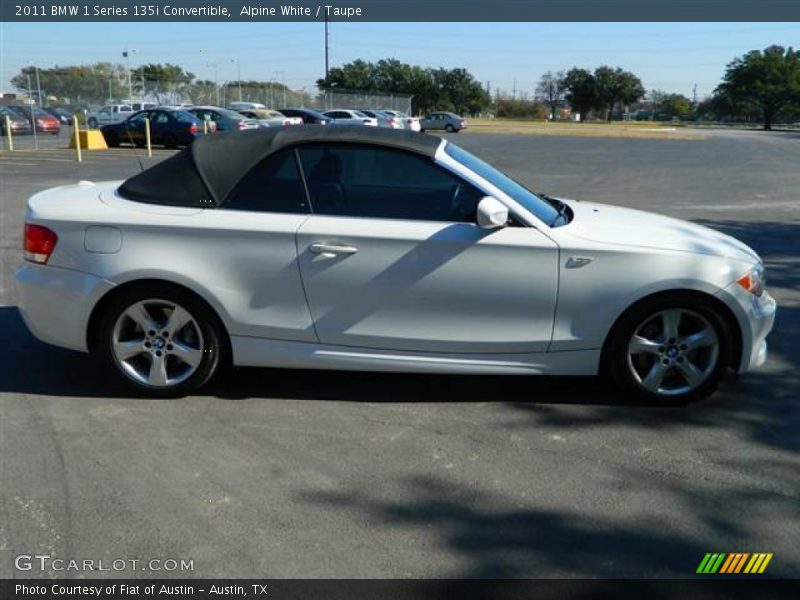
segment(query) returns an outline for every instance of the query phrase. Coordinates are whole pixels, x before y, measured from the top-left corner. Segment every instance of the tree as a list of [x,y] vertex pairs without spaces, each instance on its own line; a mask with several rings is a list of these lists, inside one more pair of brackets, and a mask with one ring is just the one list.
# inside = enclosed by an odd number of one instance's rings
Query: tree
[[735,59],[727,65],[722,83],[714,93],[728,97],[734,104],[741,103],[752,104],[761,111],[764,129],[770,130],[777,114],[780,110],[800,104],[800,51],[794,51],[791,47],[786,49],[781,46],[773,45],[763,51],[755,50]]
[[565,81],[565,75],[563,71],[554,73],[548,70],[540,79],[536,89],[537,99],[547,105],[550,110],[550,118],[553,119],[557,118],[557,111],[563,104],[566,90]]
[[602,66],[595,69],[594,76],[598,108],[605,110],[607,120],[611,121],[614,108],[617,103],[628,105],[637,101],[645,95],[645,90],[639,78],[631,72],[625,71],[620,68],[613,68],[606,66]]
[[169,63],[163,64],[150,64],[144,65],[132,71],[131,76],[134,85],[141,95],[152,94],[158,103],[166,103],[177,100],[181,95],[187,91],[187,87],[194,79],[194,74],[183,70],[180,66]]
[[376,63],[368,62],[359,59],[338,67],[331,68],[327,78],[319,79],[317,85],[321,91],[341,90],[352,92],[379,94],[403,94],[412,96],[412,107],[415,112],[421,112],[433,109],[450,110],[461,113],[474,113],[481,110],[490,103],[489,95],[467,70],[462,68],[448,69],[429,69],[403,63],[395,59],[382,59]]
[[691,100],[687,97],[681,94],[664,92],[659,90],[650,90],[648,97],[648,104],[650,109],[650,113],[654,119],[668,120],[674,118],[684,119],[690,116],[694,111],[694,106]]
[[[74,104],[87,104],[103,102],[109,99],[122,98],[127,94],[125,71],[124,66],[101,62],[90,65],[57,66],[50,69],[39,69],[39,81],[43,96],[53,96],[64,102],[70,102]],[[36,68],[30,66],[22,69],[20,73],[11,78],[11,83],[16,89],[30,93],[28,86],[28,76],[30,76],[31,87],[36,88]]]
[[598,103],[597,89],[594,77],[588,70],[578,68],[574,68],[567,72],[564,78],[565,98],[569,104],[573,112],[580,113],[582,121],[586,116]]

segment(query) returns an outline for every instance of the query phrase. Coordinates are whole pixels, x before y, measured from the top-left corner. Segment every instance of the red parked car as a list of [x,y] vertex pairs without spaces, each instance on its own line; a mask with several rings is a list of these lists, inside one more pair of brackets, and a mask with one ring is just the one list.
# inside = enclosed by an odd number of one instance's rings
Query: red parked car
[[59,135],[61,127],[59,120],[55,117],[40,108],[27,105],[12,105],[9,107],[22,117],[27,119],[34,126],[37,133],[49,133],[53,135]]

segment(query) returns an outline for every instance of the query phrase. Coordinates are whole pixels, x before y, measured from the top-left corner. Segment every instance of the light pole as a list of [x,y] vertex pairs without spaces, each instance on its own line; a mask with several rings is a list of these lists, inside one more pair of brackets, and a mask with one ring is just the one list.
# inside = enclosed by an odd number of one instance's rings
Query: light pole
[[131,77],[130,58],[130,54],[138,52],[138,50],[126,48],[126,50],[122,53],[126,60],[126,65],[128,85],[129,96],[128,101],[133,103],[132,81]]
[[286,108],[286,91],[285,80],[285,71],[276,71],[275,75],[277,80],[280,81],[283,88],[283,107]]
[[242,92],[241,69],[241,63],[239,59],[231,59],[231,62],[236,64],[238,72],[237,76],[238,80],[239,96],[239,101],[242,102]]
[[208,68],[214,68],[215,77],[214,81],[215,85],[216,99],[216,105],[219,106],[220,104],[220,94],[218,82],[218,65],[215,63],[210,63],[205,66]]

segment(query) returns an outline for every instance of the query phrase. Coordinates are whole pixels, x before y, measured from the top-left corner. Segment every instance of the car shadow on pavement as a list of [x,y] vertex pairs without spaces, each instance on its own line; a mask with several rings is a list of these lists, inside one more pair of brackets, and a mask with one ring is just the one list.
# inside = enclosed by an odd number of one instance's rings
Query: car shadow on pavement
[[[361,402],[487,402],[501,400],[507,401],[566,404],[610,405],[630,403],[603,381],[594,377],[556,377],[431,375],[250,368],[236,368],[220,374],[201,393],[229,400],[256,398],[275,398],[305,400],[331,400]],[[110,374],[98,369],[96,361],[88,355],[51,346],[35,339],[25,325],[16,307],[0,307],[0,344],[7,348],[15,348],[0,364],[0,392],[65,397],[132,397],[131,393]]]

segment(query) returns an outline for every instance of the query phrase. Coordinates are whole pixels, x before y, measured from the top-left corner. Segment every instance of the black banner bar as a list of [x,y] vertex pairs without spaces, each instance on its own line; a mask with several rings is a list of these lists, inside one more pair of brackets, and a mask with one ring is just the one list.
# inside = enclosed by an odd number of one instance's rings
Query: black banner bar
[[279,600],[412,600],[429,599],[468,600],[488,599],[497,600],[562,600],[576,598],[690,598],[694,600],[764,598],[779,600],[798,597],[798,582],[765,579],[761,576],[733,576],[717,579],[665,580],[373,580],[297,580],[116,580],[0,580],[0,597],[4,600],[79,600],[93,598],[105,600],[162,600],[169,597],[185,600],[233,599],[240,598]]
[[0,22],[199,22],[204,21],[283,22],[323,21],[326,17],[331,21],[374,22],[636,22],[769,22],[800,21],[800,3],[796,0],[328,0],[284,2],[273,0],[1,0],[0,5]]

